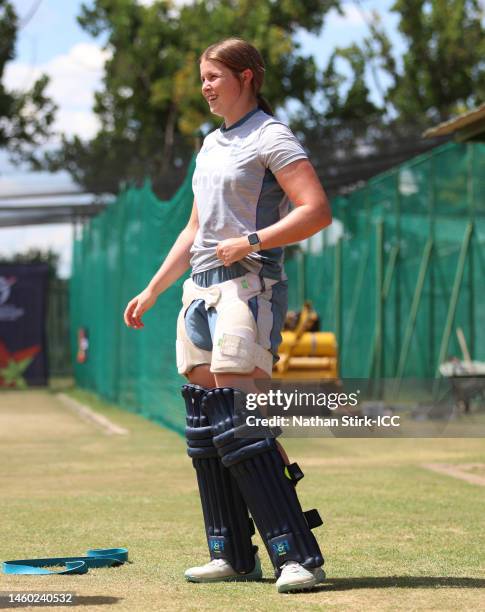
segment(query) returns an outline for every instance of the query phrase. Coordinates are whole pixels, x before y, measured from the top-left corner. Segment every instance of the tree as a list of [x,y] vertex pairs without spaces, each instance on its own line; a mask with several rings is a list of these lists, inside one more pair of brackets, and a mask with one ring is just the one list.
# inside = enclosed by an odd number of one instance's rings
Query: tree
[[337,5],[338,0],[310,0],[304,3],[294,0],[279,2],[272,0],[200,0],[176,10],[170,0],[156,0],[146,7],[133,0],[97,0],[82,6],[79,22],[83,28],[95,37],[102,35],[107,38],[106,47],[112,54],[106,65],[103,90],[97,93],[94,111],[101,122],[101,129],[91,141],[84,142],[79,138],[63,139],[62,149],[47,159],[51,169],[66,168],[77,182],[89,190],[117,192],[122,181],[131,180],[140,181],[149,176],[158,194],[168,197],[179,183],[194,149],[194,142],[202,126],[215,127],[214,120],[201,96],[198,59],[202,51],[210,44],[235,33],[257,45],[270,67],[263,92],[276,107],[293,97],[306,104],[317,86],[314,58],[302,57],[292,35],[301,27],[318,33],[326,11]]
[[[477,0],[396,0],[391,10],[399,15],[399,29],[407,46],[402,58],[396,57],[394,48],[376,11],[369,22],[369,34],[361,45],[354,44],[336,49],[318,78],[318,92],[313,104],[293,119],[292,124],[306,142],[330,192],[365,179],[434,145],[437,141],[423,141],[421,136],[424,129],[474,107],[485,99],[485,30],[482,24],[483,13]],[[381,102],[371,100],[365,72],[369,67],[376,91],[380,94]],[[350,77],[346,77],[337,67],[344,60],[350,69]]]
[[[402,119],[424,118],[427,124],[446,120],[455,114],[473,107],[485,99],[485,29],[481,23],[484,15],[483,4],[478,0],[397,0],[391,9],[400,15],[399,29],[405,39],[408,48],[403,56],[401,70],[392,69],[388,42],[381,50],[381,56],[393,81],[387,93],[387,102],[393,106]],[[385,35],[381,32],[380,36],[385,42]]]
[[18,19],[12,4],[7,0],[0,0],[0,148],[6,149],[14,160],[26,159],[32,162],[35,166],[39,166],[37,157],[34,153],[38,146],[44,143],[51,134],[51,127],[54,120],[56,107],[46,95],[45,90],[49,82],[48,77],[44,75],[35,82],[31,89],[25,92],[8,91],[3,83],[4,72],[7,63],[13,59],[18,25]]

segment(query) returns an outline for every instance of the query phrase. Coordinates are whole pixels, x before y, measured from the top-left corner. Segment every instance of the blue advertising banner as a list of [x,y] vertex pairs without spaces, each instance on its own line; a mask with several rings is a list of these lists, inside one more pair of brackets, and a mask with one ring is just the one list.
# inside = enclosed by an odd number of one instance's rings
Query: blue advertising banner
[[11,264],[0,264],[0,387],[5,388],[21,389],[31,385],[46,385],[48,380],[47,346],[46,341],[46,314],[48,271],[48,264],[31,264],[13,263]]

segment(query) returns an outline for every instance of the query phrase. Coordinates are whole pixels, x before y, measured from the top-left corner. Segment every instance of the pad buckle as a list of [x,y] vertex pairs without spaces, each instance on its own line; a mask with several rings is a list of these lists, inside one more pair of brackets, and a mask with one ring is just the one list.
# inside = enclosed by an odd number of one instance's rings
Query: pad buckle
[[304,512],[305,518],[310,529],[313,529],[322,525],[323,525],[323,521],[317,509],[312,509]]
[[285,466],[285,475],[292,481],[295,486],[298,481],[302,479],[304,475],[302,471],[296,462]]

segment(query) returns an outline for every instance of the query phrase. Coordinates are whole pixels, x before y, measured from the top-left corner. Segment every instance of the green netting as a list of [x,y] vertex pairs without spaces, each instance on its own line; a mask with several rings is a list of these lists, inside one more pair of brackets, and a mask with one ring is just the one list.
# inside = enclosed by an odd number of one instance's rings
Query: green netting
[[[178,431],[182,431],[183,421],[178,392],[183,379],[177,374],[174,355],[176,320],[181,304],[181,287],[184,277],[162,295],[156,305],[144,317],[145,328],[141,330],[128,329],[121,318],[128,301],[143,289],[159,267],[179,233],[187,222],[192,202],[191,178],[193,170],[193,162],[185,181],[172,201],[164,202],[157,199],[148,185],[141,189],[131,188],[121,193],[115,204],[83,227],[82,236],[75,241],[71,285],[71,331],[73,358],[76,381],[81,386],[96,392],[108,400],[119,404]],[[80,327],[87,328],[89,340],[88,358],[85,363],[76,363],[77,343],[77,332]]]
[[[323,329],[337,332],[343,377],[434,377],[441,356],[461,355],[455,332],[458,326],[462,327],[474,359],[485,360],[485,295],[483,289],[485,277],[485,143],[447,144],[374,178],[363,187],[331,202],[335,221],[330,228],[306,241],[302,249],[289,249],[286,267],[290,286],[289,307],[299,309],[304,299],[312,300],[321,318]],[[160,202],[148,187],[123,191],[113,206],[84,226],[82,234],[74,243],[71,289],[71,329],[75,376],[79,385],[181,432],[184,418],[178,389],[185,380],[177,374],[175,363],[175,323],[180,306],[182,278],[165,293],[144,317],[144,330],[127,329],[121,318],[127,302],[145,287],[162,262],[189,217],[193,197],[191,187],[193,162],[183,185],[171,201]],[[81,364],[75,362],[78,328],[87,328],[90,342],[88,360]],[[469,229],[473,228],[467,251],[463,251]],[[455,282],[456,304],[452,300]]]
[[[462,357],[456,334],[457,326],[462,328],[474,359],[485,360],[485,294],[483,289],[485,277],[485,225],[483,215],[485,211],[485,143],[448,143],[372,179],[363,187],[344,197],[338,197],[332,203],[334,218],[341,222],[341,243],[336,245],[335,226],[326,230],[323,249],[312,248],[312,239],[305,249],[307,294],[323,317],[323,328],[336,331],[340,348],[342,377],[397,377],[434,378],[441,359],[453,355]],[[467,235],[472,227],[471,238],[466,251]],[[340,262],[336,255],[340,248]]]

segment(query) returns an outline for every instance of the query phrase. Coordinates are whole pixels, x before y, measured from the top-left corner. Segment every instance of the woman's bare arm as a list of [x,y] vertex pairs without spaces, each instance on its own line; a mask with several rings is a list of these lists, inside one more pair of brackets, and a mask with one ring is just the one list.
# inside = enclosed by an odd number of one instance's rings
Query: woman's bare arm
[[[276,179],[288,197],[295,207],[287,216],[267,227],[257,231],[263,249],[280,247],[306,239],[331,224],[332,218],[329,202],[322,186],[310,161],[306,159],[293,161],[275,174]],[[216,254],[226,267],[246,257],[251,251],[247,236],[227,239],[218,244]]]
[[276,179],[295,207],[287,216],[272,225],[258,231],[258,236],[264,249],[268,249],[283,246],[306,239],[331,224],[332,220],[331,210],[327,197],[312,165],[308,160],[298,160],[291,163],[275,174]]
[[181,232],[161,266],[146,288],[157,296],[169,287],[186,272],[190,265],[190,248],[192,247],[196,233],[199,227],[197,209],[195,199],[190,218],[186,226]]
[[187,224],[178,237],[164,261],[145,289],[128,303],[124,313],[124,320],[127,326],[132,327],[136,329],[144,327],[141,318],[144,313],[155,304],[158,296],[167,289],[179,278],[184,274],[189,267],[190,263],[190,249],[194,241],[196,233],[199,227],[197,209],[195,199],[194,201],[191,215]]

